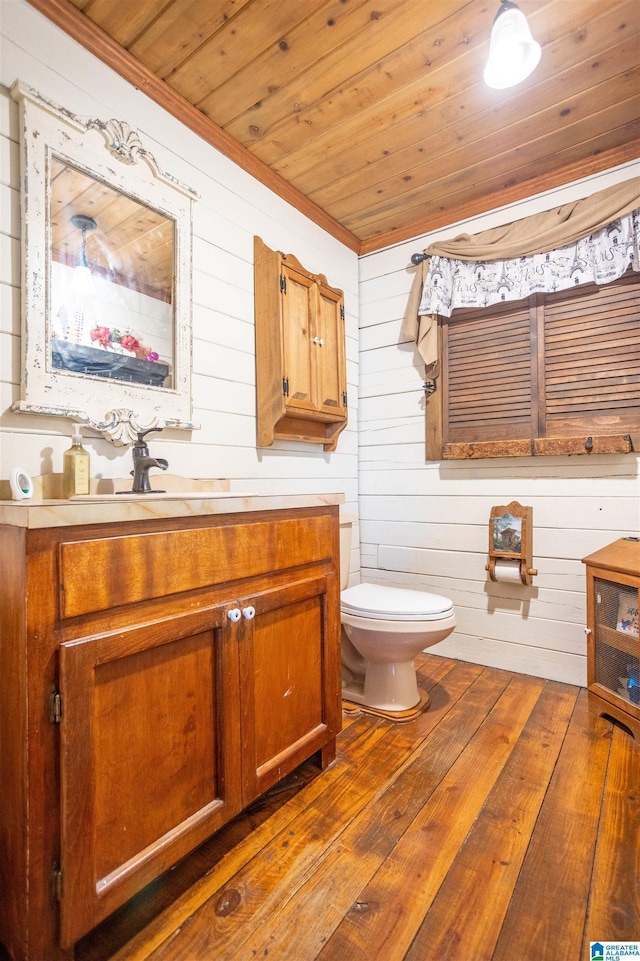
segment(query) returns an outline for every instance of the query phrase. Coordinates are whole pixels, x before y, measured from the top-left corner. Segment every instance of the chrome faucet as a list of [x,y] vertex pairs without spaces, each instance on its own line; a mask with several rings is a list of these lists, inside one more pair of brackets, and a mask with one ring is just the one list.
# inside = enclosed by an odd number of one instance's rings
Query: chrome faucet
[[149,471],[153,466],[163,470],[168,470],[168,461],[163,458],[154,458],[150,456],[148,445],[144,439],[147,434],[153,431],[159,431],[163,429],[156,427],[138,433],[138,438],[132,450],[134,469],[131,473],[133,477],[132,493],[165,493],[165,491],[156,491],[151,489],[149,478]]

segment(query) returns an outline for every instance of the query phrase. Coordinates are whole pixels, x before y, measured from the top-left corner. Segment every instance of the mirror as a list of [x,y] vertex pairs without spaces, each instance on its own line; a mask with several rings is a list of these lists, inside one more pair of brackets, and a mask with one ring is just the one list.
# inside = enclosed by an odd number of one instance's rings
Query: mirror
[[71,416],[102,432],[109,440],[120,445],[134,442],[137,432],[152,427],[195,427],[191,420],[191,206],[195,192],[159,169],[153,155],[143,147],[139,135],[122,121],[81,120],[17,81],[11,92],[20,104],[22,117],[23,209],[23,362],[22,395],[13,410]]

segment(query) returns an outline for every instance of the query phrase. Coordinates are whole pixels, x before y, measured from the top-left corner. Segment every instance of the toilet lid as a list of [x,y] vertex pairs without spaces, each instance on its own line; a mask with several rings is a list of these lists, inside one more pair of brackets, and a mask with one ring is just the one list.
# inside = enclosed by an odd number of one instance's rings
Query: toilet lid
[[383,620],[413,621],[418,620],[438,620],[453,613],[453,603],[446,597],[426,592],[369,583],[361,583],[341,592],[341,610],[346,613]]

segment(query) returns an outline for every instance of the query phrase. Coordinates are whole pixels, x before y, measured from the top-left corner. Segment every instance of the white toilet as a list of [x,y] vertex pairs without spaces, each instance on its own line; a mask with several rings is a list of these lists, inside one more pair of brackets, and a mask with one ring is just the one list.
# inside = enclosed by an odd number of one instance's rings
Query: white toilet
[[342,699],[385,713],[402,713],[421,703],[421,694],[418,688],[414,660],[421,651],[443,640],[454,630],[456,623],[452,602],[447,598],[426,592],[363,582],[347,589],[351,543],[351,521],[342,521],[340,527],[341,568],[342,674]]

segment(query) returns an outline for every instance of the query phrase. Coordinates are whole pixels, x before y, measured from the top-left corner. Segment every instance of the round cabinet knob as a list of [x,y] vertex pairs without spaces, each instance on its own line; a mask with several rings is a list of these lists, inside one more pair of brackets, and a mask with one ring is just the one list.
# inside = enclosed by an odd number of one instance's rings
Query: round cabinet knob
[[324,339],[320,338],[318,342],[319,346],[323,346],[324,344]]
[[245,619],[250,620],[254,618],[256,612],[254,606],[248,606],[242,609],[242,614]]
[[319,338],[316,336],[315,336],[312,341],[313,344],[318,345],[319,343]]
[[234,622],[238,622],[241,618],[242,614],[239,608],[235,608],[228,611],[228,617],[230,621]]

